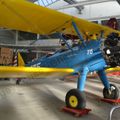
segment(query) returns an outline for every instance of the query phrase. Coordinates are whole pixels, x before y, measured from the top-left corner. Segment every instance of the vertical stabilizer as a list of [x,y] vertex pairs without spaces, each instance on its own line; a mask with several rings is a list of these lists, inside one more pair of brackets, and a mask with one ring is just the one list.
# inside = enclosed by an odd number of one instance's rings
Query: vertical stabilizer
[[18,53],[18,66],[25,66],[25,63],[19,51]]

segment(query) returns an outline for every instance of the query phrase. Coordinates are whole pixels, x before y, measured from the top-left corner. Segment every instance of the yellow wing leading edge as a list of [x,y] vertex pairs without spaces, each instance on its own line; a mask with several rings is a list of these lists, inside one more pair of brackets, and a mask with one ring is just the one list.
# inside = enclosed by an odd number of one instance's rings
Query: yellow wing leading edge
[[119,71],[120,71],[120,67],[116,67],[114,68],[110,68],[106,70],[107,73],[112,72],[116,71],[114,72]]
[[67,75],[74,72],[74,70],[69,68],[63,68],[65,69],[59,68],[44,68],[40,67],[42,68],[28,67],[14,67],[0,66],[0,78],[59,78]]

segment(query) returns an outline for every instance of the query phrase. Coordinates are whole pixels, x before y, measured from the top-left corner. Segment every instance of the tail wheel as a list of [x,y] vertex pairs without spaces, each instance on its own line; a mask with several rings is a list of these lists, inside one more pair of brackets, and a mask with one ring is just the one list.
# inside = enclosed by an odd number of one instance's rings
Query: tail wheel
[[17,79],[16,81],[16,85],[20,85],[21,81],[21,79]]
[[111,84],[110,85],[110,89],[108,89],[104,88],[103,90],[103,94],[104,98],[109,99],[118,99],[119,97],[119,90],[115,85]]
[[66,95],[65,102],[66,102],[66,106],[72,108],[78,109],[82,109],[86,107],[86,101],[85,97],[84,92],[81,92],[77,89],[73,89],[69,91]]

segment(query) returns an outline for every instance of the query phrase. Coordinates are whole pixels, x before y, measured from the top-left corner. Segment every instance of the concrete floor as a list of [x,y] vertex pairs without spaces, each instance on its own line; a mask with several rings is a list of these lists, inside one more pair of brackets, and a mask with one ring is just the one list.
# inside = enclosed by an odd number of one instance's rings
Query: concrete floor
[[[103,87],[100,81],[91,79],[87,80],[86,89],[85,89],[87,100],[87,107],[92,109],[92,112],[91,112],[87,115],[80,118],[77,118],[69,114],[60,111],[60,107],[64,106],[64,98],[68,90],[69,90],[76,87],[76,83],[72,81],[66,82],[61,81],[56,79],[57,80],[52,80],[40,79],[42,80],[37,80],[23,81],[22,85],[18,86],[14,85],[14,81],[1,81],[0,84],[0,120],[79,120],[77,119],[84,120],[107,120],[109,113],[110,110],[114,105],[107,104],[100,101],[99,98],[102,97],[102,89]],[[118,110],[114,112],[112,120],[120,120],[120,110]],[[120,85],[116,80],[116,83],[119,87]]]

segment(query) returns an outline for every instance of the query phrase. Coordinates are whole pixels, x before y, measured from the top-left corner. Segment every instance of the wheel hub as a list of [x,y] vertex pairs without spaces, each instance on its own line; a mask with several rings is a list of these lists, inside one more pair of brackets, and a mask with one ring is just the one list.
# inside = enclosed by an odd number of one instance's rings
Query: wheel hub
[[77,107],[78,103],[78,100],[76,96],[70,96],[69,101],[69,102],[72,108],[73,106],[74,108]]

